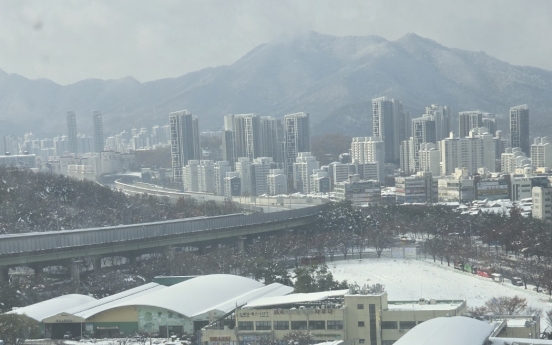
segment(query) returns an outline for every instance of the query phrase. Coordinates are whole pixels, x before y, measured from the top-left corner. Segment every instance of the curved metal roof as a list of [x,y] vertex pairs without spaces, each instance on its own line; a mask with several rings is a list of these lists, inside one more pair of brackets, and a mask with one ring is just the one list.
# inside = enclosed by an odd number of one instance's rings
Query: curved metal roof
[[98,301],[94,298],[89,296],[78,294],[69,294],[44,301],[31,305],[13,310],[7,313],[24,314],[34,319],[39,322],[48,317],[55,315],[73,307],[96,301]]
[[[186,316],[191,317],[215,309],[228,312],[237,305],[245,303],[254,298],[256,294],[251,294],[248,298],[244,298],[253,291],[263,288],[268,292],[273,284],[266,287],[260,282],[247,278],[239,276],[223,274],[214,274],[212,275],[200,276],[142,296],[120,303],[116,307],[141,305],[161,308],[173,311]],[[285,290],[280,293],[290,293]]]
[[432,319],[419,324],[394,343],[396,345],[440,345],[444,344],[451,345],[483,345],[489,337],[494,328],[491,324],[467,317],[456,316],[454,317],[441,317]]

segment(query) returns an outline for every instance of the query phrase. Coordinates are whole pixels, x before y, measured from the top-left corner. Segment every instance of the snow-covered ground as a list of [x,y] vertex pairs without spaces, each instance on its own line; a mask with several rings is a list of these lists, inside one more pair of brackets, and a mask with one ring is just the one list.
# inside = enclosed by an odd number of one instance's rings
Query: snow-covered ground
[[[508,282],[497,283],[488,278],[484,278],[470,273],[460,271],[432,261],[383,258],[340,261],[326,263],[336,280],[346,280],[350,283],[356,283],[361,286],[365,284],[384,284],[390,300],[417,300],[421,297],[428,299],[466,300],[468,306],[481,306],[490,298],[500,296],[517,296],[526,298],[529,306],[541,308],[546,311],[552,308],[552,304],[546,294],[534,292],[530,286],[527,291],[522,287],[512,285]],[[547,326],[543,317],[540,322],[542,331]]]

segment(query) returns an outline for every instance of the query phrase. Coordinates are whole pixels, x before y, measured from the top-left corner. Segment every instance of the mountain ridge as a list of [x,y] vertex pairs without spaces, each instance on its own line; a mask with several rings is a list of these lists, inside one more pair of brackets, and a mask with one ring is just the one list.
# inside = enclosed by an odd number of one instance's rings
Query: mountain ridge
[[65,133],[65,116],[67,109],[77,112],[77,124],[79,132],[92,134],[91,110],[100,110],[104,115],[104,131],[108,136],[124,129],[168,123],[168,112],[186,109],[199,116],[201,129],[216,130],[222,128],[222,117],[229,113],[255,113],[280,117],[288,113],[303,111],[311,113],[314,133],[344,132],[353,135],[371,135],[371,99],[380,96],[400,99],[406,109],[411,111],[413,117],[422,116],[425,106],[436,103],[451,106],[454,112],[477,109],[506,115],[509,107],[527,103],[531,110],[532,131],[534,135],[543,135],[552,128],[550,120],[552,105],[552,72],[535,67],[511,65],[484,53],[445,47],[436,41],[410,33],[392,41],[378,36],[350,36],[338,37],[310,32],[304,35],[262,44],[254,48],[232,64],[206,68],[177,77],[141,82],[132,77],[106,80],[91,78],[67,85],[61,85],[47,79],[30,79],[0,70],[0,134],[15,133],[19,135],[31,131],[39,135],[53,136]]

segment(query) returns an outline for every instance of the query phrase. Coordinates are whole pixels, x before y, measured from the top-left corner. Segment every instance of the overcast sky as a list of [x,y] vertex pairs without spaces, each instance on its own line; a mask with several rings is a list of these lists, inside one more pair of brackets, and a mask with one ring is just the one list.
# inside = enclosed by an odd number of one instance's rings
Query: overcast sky
[[152,1],[140,0],[48,1],[0,0],[0,69],[10,73],[17,73],[29,78],[48,78],[65,85],[86,78],[114,79],[129,76],[144,81],[177,76],[206,67],[232,63],[258,44],[312,30],[337,36],[352,35],[378,35],[392,41],[409,32],[433,39],[446,46],[480,51],[514,64],[528,65],[552,70],[552,0],[515,1],[511,0],[366,0],[362,1],[286,0]]

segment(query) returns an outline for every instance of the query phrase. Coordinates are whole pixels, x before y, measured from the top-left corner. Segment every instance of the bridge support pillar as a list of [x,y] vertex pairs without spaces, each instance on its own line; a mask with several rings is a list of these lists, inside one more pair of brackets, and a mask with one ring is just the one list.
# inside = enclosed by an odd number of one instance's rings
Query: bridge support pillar
[[9,281],[9,267],[0,267],[0,283],[8,283]]
[[239,237],[238,237],[235,242],[235,246],[236,250],[240,253],[242,253],[244,252],[245,244],[245,239],[247,238]]
[[33,268],[35,280],[39,280],[43,274],[44,266],[42,263],[36,263],[31,266],[32,270]]
[[102,258],[99,256],[94,256],[93,258],[92,256],[92,261],[93,269],[94,273],[98,274],[101,270],[102,265],[101,267]]
[[164,255],[167,262],[168,270],[170,275],[172,275],[175,270],[176,267],[174,263],[175,255],[174,247],[168,246],[163,249],[163,255]]
[[198,247],[198,254],[200,255],[204,255],[206,252],[206,247],[207,247],[206,243],[199,243],[197,247]]
[[72,283],[74,290],[74,291],[78,291],[80,284],[80,269],[79,265],[81,261],[79,260],[71,260],[69,264],[69,269]]

